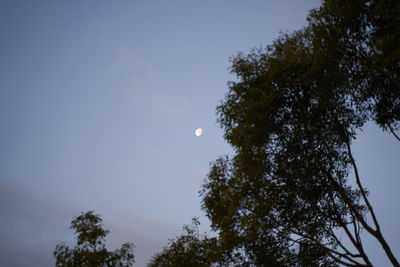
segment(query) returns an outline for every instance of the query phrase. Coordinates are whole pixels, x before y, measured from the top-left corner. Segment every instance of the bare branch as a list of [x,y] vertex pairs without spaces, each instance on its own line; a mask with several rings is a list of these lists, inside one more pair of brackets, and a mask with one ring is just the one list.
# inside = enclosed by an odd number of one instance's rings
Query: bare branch
[[388,127],[391,132],[398,141],[400,141],[400,137],[396,134],[393,128],[393,126],[392,128],[390,124],[388,124]]
[[366,194],[365,190],[361,184],[360,178],[357,166],[353,157],[349,141],[347,138],[346,143],[347,149],[350,160],[353,167],[356,179],[356,182],[361,192],[363,198],[370,212],[374,222],[376,229],[376,231],[380,231],[380,227],[378,222],[374,211],[366,195]]
[[[381,232],[380,227],[378,222],[374,211],[370,203],[369,202],[364,189],[361,184],[359,175],[357,167],[355,163],[355,161],[352,155],[350,145],[348,140],[346,140],[346,144],[349,156],[350,156],[350,160],[353,166],[356,178],[356,182],[360,190],[364,200],[370,212],[377,230],[373,232],[375,233],[371,233],[380,243],[384,250],[386,254],[394,266],[400,266],[399,262],[397,260],[394,256],[389,246],[383,236]],[[362,220],[360,222],[363,224]]]
[[361,264],[353,264],[346,262],[335,256],[331,253],[328,252],[329,256],[337,262],[340,263],[345,266],[354,267],[367,266],[369,265]]
[[331,230],[331,234],[332,236],[336,241],[339,246],[349,255],[355,258],[362,257],[361,254],[355,254],[351,252],[343,245],[341,241],[336,235],[333,231],[334,230]]

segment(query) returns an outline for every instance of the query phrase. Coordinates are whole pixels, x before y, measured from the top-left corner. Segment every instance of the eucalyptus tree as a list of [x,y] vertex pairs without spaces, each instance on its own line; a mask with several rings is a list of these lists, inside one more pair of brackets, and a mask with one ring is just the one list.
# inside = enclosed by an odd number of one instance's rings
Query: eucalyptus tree
[[256,49],[247,55],[239,54],[232,59],[231,72],[237,75],[237,80],[229,83],[229,91],[224,100],[217,108],[220,124],[224,131],[224,138],[236,149],[233,158],[221,157],[214,162],[202,190],[203,206],[221,240],[231,240],[232,251],[240,249],[246,252],[248,264],[261,265],[273,261],[275,266],[333,266],[339,264],[347,266],[373,266],[365,250],[361,231],[365,231],[378,241],[393,266],[400,265],[384,237],[378,219],[368,198],[368,191],[363,185],[351,148],[354,140],[367,121],[373,121],[384,130],[389,130],[399,142],[400,98],[400,3],[396,1],[360,1],[326,0],[321,7],[310,12],[307,26],[299,31],[281,36],[266,48]]
[[[236,80],[228,83],[229,90],[225,98],[217,108],[218,122],[223,129],[225,139],[234,147],[234,155],[230,157],[224,156],[213,162],[201,191],[203,209],[211,221],[211,226],[217,235],[213,241],[212,254],[203,255],[209,264],[227,266],[373,266],[373,261],[365,250],[364,233],[370,235],[380,244],[388,259],[395,267],[400,265],[384,236],[366,189],[362,184],[362,179],[352,152],[352,144],[367,122],[373,122],[400,142],[400,2],[393,0],[324,0],[320,8],[310,11],[307,25],[301,30],[287,34],[282,34],[271,44],[264,48],[254,49],[248,54],[240,53],[231,59],[231,72],[236,75]],[[184,254],[195,244],[197,248],[203,248],[205,239],[182,239],[178,238],[159,255]],[[176,246],[183,240],[186,245]]]
[[92,211],[88,211],[75,218],[72,222],[70,228],[73,229],[77,238],[77,245],[73,248],[69,248],[66,244],[62,243],[57,245],[53,253],[56,260],[55,266],[60,267],[79,267],[83,266],[94,267],[125,267],[132,266],[134,262],[133,243],[124,243],[121,248],[114,251],[108,251],[105,246],[105,238],[109,231],[104,229],[102,225],[102,219]]

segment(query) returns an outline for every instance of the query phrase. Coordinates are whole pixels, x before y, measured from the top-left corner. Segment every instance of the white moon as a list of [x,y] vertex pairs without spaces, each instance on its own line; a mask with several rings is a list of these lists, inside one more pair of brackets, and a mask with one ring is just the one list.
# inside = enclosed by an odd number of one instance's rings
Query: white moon
[[195,131],[195,135],[198,136],[200,136],[202,134],[203,130],[202,128],[197,128]]

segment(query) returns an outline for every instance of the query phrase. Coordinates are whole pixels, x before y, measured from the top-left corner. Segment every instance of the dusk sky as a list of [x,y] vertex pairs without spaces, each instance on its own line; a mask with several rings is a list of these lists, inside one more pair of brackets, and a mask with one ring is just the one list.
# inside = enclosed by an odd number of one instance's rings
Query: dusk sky
[[[73,217],[91,209],[102,216],[105,226],[111,232],[107,240],[110,250],[129,240],[135,244],[136,266],[145,266],[151,256],[181,232],[182,225],[190,223],[192,216],[200,216],[203,231],[209,231],[209,222],[200,208],[201,200],[198,193],[209,169],[209,163],[221,155],[232,154],[232,149],[223,138],[223,133],[216,122],[215,108],[227,92],[227,81],[236,79],[229,71],[229,58],[241,51],[245,53],[251,49],[269,44],[282,32],[288,32],[304,27],[308,11],[321,5],[318,0],[296,0],[156,1],[121,0],[39,1],[1,0],[0,6],[0,266],[15,267],[54,266],[53,251],[57,243],[65,241],[72,246],[74,238],[69,226]],[[400,257],[400,193],[400,142],[370,123],[360,135],[353,148],[364,184],[370,190],[370,199],[381,222],[384,234],[396,255]],[[371,261],[378,266],[390,266],[380,248],[373,242],[366,242]],[[202,136],[196,136],[194,132],[200,126],[203,130]]]

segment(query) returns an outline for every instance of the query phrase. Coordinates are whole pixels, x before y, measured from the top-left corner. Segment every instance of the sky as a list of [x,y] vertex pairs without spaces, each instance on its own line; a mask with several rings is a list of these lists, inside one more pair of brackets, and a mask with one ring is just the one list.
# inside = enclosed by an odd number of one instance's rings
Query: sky
[[[165,1],[118,0],[44,1],[2,0],[0,6],[0,267],[54,266],[52,253],[56,244],[63,240],[72,245],[75,240],[69,226],[72,218],[90,209],[102,215],[105,227],[111,231],[107,241],[111,250],[128,241],[135,243],[136,266],[145,266],[151,256],[181,232],[182,225],[190,223],[192,216],[199,216],[205,232],[210,224],[200,208],[201,200],[198,193],[209,169],[209,164],[223,154],[232,154],[232,149],[223,138],[223,133],[216,122],[215,108],[227,92],[227,82],[235,78],[229,71],[229,57],[270,43],[282,32],[289,32],[304,27],[308,10],[320,6],[320,1],[275,0]],[[395,203],[399,203],[400,144],[370,123],[354,143],[354,151],[364,183],[369,188],[371,200],[382,223],[383,231],[394,251],[400,251],[400,238],[397,227],[400,223],[400,214]],[[373,256],[372,261],[382,266],[389,265],[375,243],[368,241],[367,249]],[[201,126],[203,133],[199,138],[193,132]]]

